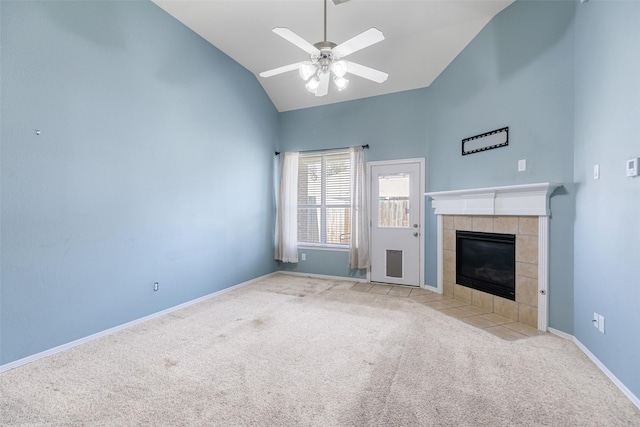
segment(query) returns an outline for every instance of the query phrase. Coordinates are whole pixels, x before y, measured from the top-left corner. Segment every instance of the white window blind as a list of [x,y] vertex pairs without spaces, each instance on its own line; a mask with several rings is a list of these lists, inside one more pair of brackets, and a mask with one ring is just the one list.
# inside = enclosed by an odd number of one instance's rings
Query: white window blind
[[298,242],[303,244],[338,245],[348,246],[350,242],[351,186],[350,156],[348,150],[334,152],[300,154],[298,169]]

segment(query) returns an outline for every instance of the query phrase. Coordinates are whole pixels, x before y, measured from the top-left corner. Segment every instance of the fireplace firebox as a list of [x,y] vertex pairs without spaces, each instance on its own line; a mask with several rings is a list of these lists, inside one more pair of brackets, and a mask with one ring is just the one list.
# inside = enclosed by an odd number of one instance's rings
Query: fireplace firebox
[[506,234],[475,232],[457,230],[456,235],[456,283],[474,289],[515,301],[515,234]]

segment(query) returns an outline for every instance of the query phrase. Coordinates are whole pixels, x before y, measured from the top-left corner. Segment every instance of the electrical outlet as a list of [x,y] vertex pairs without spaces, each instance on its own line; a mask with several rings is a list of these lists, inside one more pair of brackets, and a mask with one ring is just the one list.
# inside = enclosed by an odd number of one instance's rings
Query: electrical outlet
[[594,327],[597,329],[599,329],[599,316],[598,314],[594,312],[593,314],[593,318],[592,322]]
[[638,176],[639,172],[639,166],[638,168],[639,158],[634,158],[627,161],[626,170],[626,176],[629,177],[633,177]]
[[599,319],[598,320],[598,328],[600,332],[604,334],[605,332],[605,320],[604,316],[600,315],[598,315]]
[[154,291],[158,291],[159,289],[159,284],[158,282],[154,282]]
[[306,253],[302,253],[301,256],[302,261],[306,261]]

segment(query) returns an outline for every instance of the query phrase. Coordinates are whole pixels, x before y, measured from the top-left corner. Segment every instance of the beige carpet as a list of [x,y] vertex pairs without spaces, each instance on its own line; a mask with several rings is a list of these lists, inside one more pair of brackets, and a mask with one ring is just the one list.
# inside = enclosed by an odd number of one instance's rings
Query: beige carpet
[[354,283],[276,275],[196,305],[0,375],[0,425],[144,425],[167,426],[189,425],[338,426],[495,426],[520,425],[543,426],[640,426],[640,412],[571,342],[548,334],[514,341],[504,340],[409,299],[349,290]]

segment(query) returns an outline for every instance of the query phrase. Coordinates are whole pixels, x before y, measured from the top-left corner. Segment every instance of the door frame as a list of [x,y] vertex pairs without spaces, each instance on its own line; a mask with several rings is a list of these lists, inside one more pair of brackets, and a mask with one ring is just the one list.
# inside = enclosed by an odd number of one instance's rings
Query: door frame
[[[421,213],[418,217],[420,250],[419,257],[419,288],[425,288],[425,274],[424,270],[425,264],[425,232],[424,228],[425,220],[425,195],[426,177],[425,158],[411,158],[407,159],[376,161],[367,162],[368,195],[369,203],[369,212],[372,212],[374,204],[372,189],[372,166],[379,166],[400,165],[410,163],[419,163],[421,179],[419,179],[419,197],[420,203],[419,205]],[[368,282],[371,282],[371,265],[367,269],[366,277]],[[372,236],[372,221],[370,214],[369,225],[369,235]],[[371,254],[372,246],[372,239],[370,238],[369,250]]]

